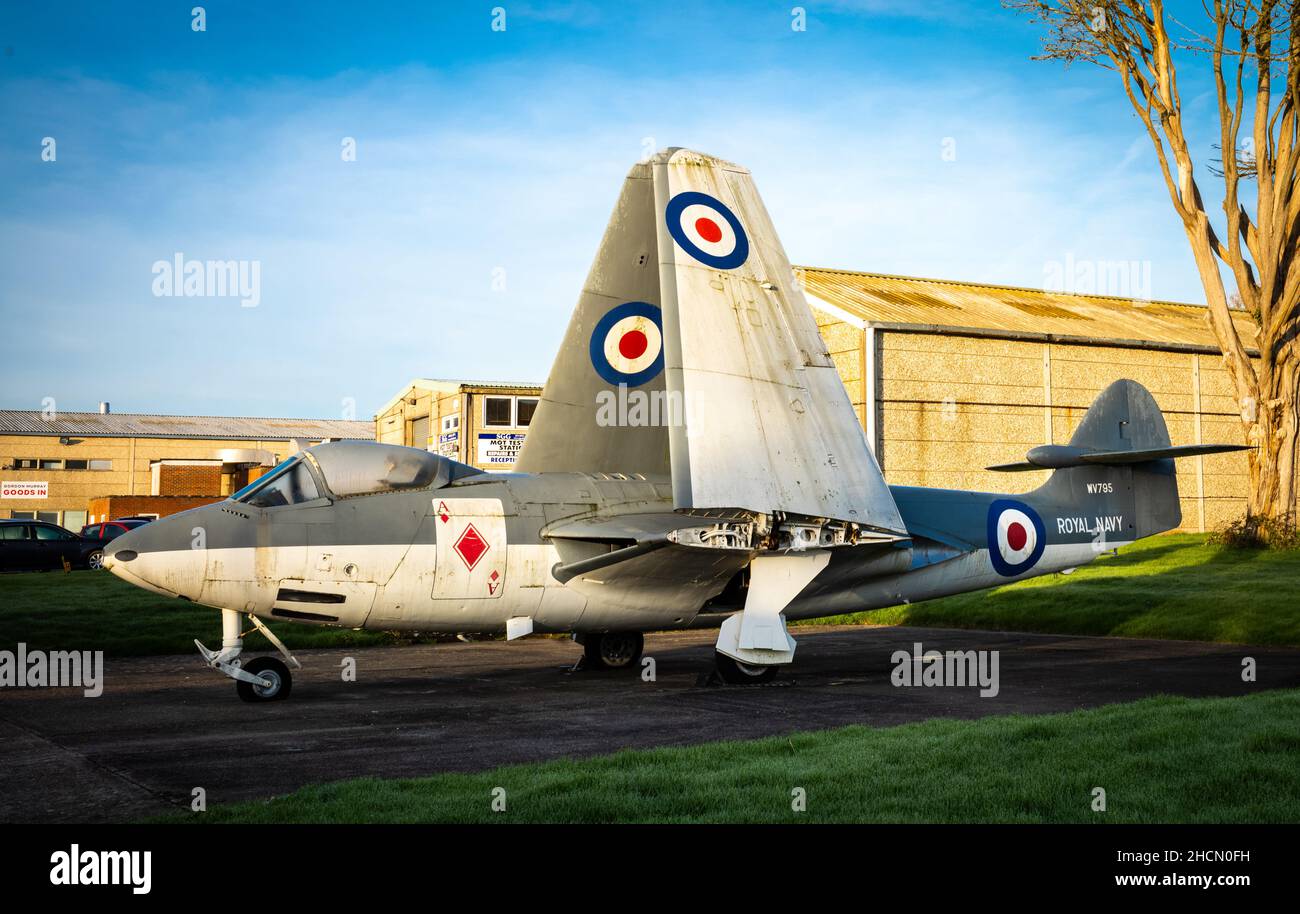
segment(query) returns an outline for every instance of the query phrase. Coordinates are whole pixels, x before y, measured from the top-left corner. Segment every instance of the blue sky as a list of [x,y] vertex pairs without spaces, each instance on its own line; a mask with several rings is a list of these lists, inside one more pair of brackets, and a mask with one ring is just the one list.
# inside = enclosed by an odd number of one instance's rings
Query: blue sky
[[[90,409],[109,399],[117,411],[333,417],[351,404],[366,419],[412,376],[544,380],[624,175],[649,146],[689,146],[750,167],[793,263],[1041,287],[1064,261],[1149,261],[1152,297],[1200,302],[1198,280],[1145,137],[1109,72],[1029,60],[1039,45],[1036,29],[992,2],[865,0],[806,3],[807,31],[791,30],[791,3],[333,3],[208,2],[205,32],[193,32],[188,2],[5,4],[0,10],[0,295],[4,408]],[[246,309],[233,297],[156,297],[152,265],[177,253],[200,260],[257,260],[261,302]],[[1181,78],[1187,117],[1211,127],[1212,99],[1191,73]],[[341,160],[344,137],[356,138],[356,162]],[[506,31],[491,29],[495,5],[506,8]],[[57,159],[42,161],[43,138],[55,138]]]

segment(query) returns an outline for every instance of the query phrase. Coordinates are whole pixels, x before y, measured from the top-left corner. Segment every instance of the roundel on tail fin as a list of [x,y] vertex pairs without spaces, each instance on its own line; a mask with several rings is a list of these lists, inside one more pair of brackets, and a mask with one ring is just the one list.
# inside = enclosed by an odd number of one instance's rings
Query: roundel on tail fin
[[733,212],[719,200],[701,192],[687,191],[676,194],[668,203],[665,212],[666,225],[671,236],[692,258],[716,269],[733,269],[742,265],[748,258],[749,242],[743,226]]
[[611,309],[597,322],[590,339],[590,356],[593,367],[599,376],[610,384],[634,387],[647,383],[662,371],[664,362],[661,309],[656,306],[645,302],[626,302]]
[[987,523],[987,541],[991,563],[998,574],[1009,577],[1019,575],[1031,569],[1041,557],[1046,545],[1046,531],[1040,516],[1025,503],[1010,499],[996,499],[989,507]]

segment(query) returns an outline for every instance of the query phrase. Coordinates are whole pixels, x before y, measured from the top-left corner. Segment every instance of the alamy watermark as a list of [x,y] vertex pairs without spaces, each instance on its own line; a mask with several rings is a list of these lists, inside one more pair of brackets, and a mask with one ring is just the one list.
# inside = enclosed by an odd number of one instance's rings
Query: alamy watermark
[[901,648],[891,654],[891,662],[895,665],[890,679],[895,687],[967,687],[980,686],[980,697],[996,697],[1000,690],[999,669],[999,650],[935,651],[924,651],[922,643],[914,642],[911,653]]
[[171,261],[159,260],[152,265],[153,280],[152,291],[156,297],[238,297],[242,307],[251,308],[260,305],[260,260],[188,260],[182,252],[175,252]]
[[627,384],[619,384],[616,389],[603,389],[598,391],[595,398],[596,412],[596,424],[601,427],[681,427],[687,424],[687,397],[682,391],[630,389]]
[[1143,302],[1151,302],[1151,262],[1147,260],[1138,261],[1076,260],[1072,254],[1067,254],[1064,261],[1047,261],[1044,265],[1044,290],[1084,295],[1096,295],[1128,298]]
[[73,843],[68,851],[56,851],[51,856],[50,882],[54,885],[130,885],[134,895],[148,894],[151,890],[151,873],[152,851],[105,851],[81,850],[79,845]]
[[0,688],[69,687],[83,688],[84,697],[97,698],[103,693],[103,651],[28,651],[25,643],[18,643],[16,651],[0,650]]

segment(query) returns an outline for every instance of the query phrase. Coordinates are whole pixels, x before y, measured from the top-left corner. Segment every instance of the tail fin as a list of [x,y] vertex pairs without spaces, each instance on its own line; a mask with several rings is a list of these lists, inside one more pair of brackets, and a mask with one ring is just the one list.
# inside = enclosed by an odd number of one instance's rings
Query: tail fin
[[1208,445],[1172,446],[1162,412],[1149,391],[1133,380],[1118,380],[1097,396],[1067,446],[1046,445],[1030,449],[1025,462],[992,466],[988,470],[1015,471],[1054,469],[1052,477],[1034,493],[1062,505],[1096,507],[1099,497],[1109,506],[1128,515],[1128,533],[1135,539],[1175,528],[1182,522],[1174,458],[1245,449],[1238,445]]
[[[1071,438],[1069,446],[1080,450],[1107,453],[1169,449],[1171,443],[1164,417],[1154,398],[1146,388],[1133,380],[1120,380],[1111,384],[1096,398]],[[1107,466],[1101,472],[1115,478],[1113,482],[1126,481],[1132,493],[1134,536],[1140,538],[1178,527],[1182,519],[1175,464],[1172,458],[1158,458],[1150,461]],[[1062,469],[1053,474],[1053,480],[1066,474],[1092,474],[1100,471],[1084,467]],[[1083,492],[1070,491],[1082,500]]]

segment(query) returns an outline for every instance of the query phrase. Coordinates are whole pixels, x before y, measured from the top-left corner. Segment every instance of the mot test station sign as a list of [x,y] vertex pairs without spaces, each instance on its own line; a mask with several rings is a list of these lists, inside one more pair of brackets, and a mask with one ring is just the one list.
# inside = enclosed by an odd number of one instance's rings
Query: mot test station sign
[[524,433],[499,434],[493,433],[479,433],[477,444],[477,456],[479,464],[511,464],[515,463],[526,436]]
[[2,481],[0,485],[0,498],[9,499],[48,499],[48,481]]

